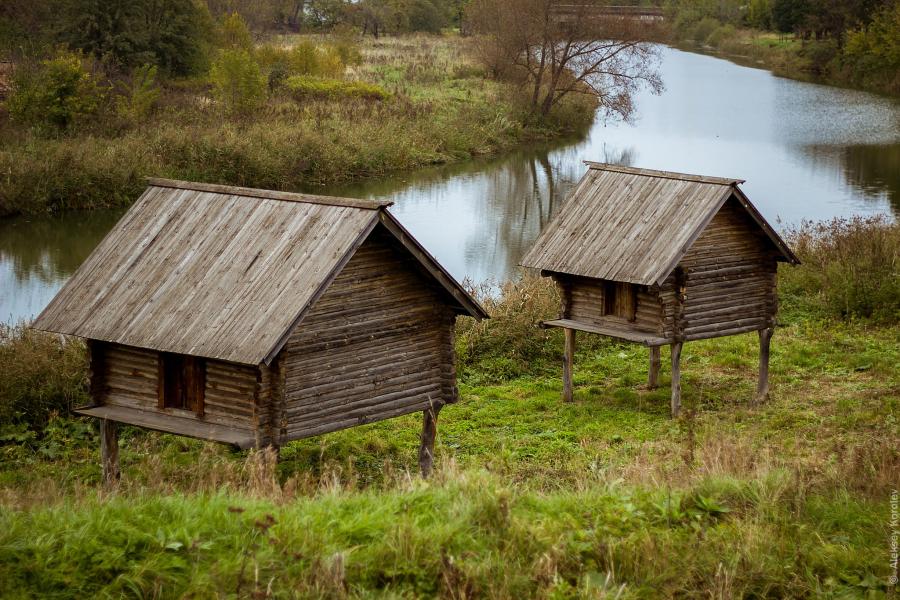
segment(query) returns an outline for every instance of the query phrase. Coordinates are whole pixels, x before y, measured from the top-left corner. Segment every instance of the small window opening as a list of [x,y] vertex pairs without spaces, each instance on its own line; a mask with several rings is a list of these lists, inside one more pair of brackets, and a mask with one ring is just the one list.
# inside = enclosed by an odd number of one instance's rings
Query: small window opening
[[169,353],[159,353],[159,408],[188,410],[194,412],[199,416],[203,415],[204,407],[205,375],[205,360],[201,358]]
[[637,290],[635,285],[628,283],[606,281],[604,284],[604,314],[621,318],[631,321],[636,320],[636,307],[637,303],[636,294]]

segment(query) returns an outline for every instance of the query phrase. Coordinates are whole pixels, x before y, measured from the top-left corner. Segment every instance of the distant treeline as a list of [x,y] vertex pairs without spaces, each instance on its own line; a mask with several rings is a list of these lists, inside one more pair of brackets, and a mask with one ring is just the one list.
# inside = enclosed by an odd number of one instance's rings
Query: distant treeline
[[735,35],[735,28],[748,28],[790,35],[801,42],[798,52],[805,69],[818,78],[834,82],[866,87],[893,93],[900,93],[900,0],[668,0],[666,4],[676,36],[716,46]]
[[377,36],[384,33],[435,32],[460,24],[464,0],[65,0],[3,0],[0,4],[0,60],[4,56],[32,55],[47,47],[62,44],[100,56],[116,57],[129,56],[134,64],[145,64],[150,56],[163,70],[183,74],[190,72],[203,55],[202,46],[213,34],[213,22],[231,13],[239,13],[255,34],[324,30],[328,31],[341,26],[358,28],[363,33]]

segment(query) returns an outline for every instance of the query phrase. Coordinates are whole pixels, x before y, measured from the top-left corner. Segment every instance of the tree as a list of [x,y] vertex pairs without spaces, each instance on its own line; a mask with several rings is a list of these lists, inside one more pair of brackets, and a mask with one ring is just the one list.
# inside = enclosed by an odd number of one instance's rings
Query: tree
[[6,104],[13,119],[37,127],[52,127],[63,130],[96,111],[102,97],[101,90],[91,73],[84,68],[82,55],[69,52],[60,52],[57,56],[44,60],[34,68],[22,67],[16,72],[13,83],[13,92]]
[[498,75],[518,80],[529,90],[531,112],[544,117],[566,96],[573,93],[594,94],[606,116],[629,119],[633,111],[632,96],[644,84],[655,93],[662,91],[662,83],[657,70],[659,50],[645,40],[648,24],[635,19],[596,16],[586,4],[566,5],[563,10],[557,0],[473,0],[467,12],[469,22],[479,36],[476,45],[484,63]]
[[192,0],[70,0],[66,26],[61,36],[70,46],[109,60],[122,67],[132,67],[144,64],[154,64],[171,74],[182,75],[203,72],[208,65],[207,54],[211,29],[211,21],[205,7]]
[[249,112],[261,106],[266,98],[267,80],[262,74],[259,66],[247,51],[240,49],[227,49],[221,51],[218,57],[212,66],[210,76],[217,97],[230,112],[243,113]]

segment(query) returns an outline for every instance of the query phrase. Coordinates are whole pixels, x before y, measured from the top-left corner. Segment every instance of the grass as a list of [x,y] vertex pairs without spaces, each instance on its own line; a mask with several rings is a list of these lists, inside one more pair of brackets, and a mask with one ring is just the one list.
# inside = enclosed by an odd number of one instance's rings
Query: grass
[[[590,124],[594,106],[575,104],[564,107],[565,118],[542,124],[532,123],[515,102],[516,92],[505,84],[487,79],[467,56],[463,40],[455,36],[416,36],[365,41],[361,49],[362,62],[347,73],[348,83],[354,90],[385,91],[391,96],[380,101],[371,99],[372,94],[305,94],[298,101],[288,93],[273,93],[263,108],[249,115],[228,115],[211,99],[205,82],[173,81],[164,89],[157,112],[137,124],[111,123],[51,139],[9,122],[0,112],[0,216],[127,205],[144,190],[144,177],[155,176],[275,189],[312,190],[321,184],[373,176],[392,171],[461,160],[511,149],[530,139],[550,138]],[[297,43],[297,35],[282,41]]]
[[[484,300],[494,318],[479,325],[463,321],[458,328],[461,401],[440,412],[436,475],[426,483],[415,474],[420,416],[413,415],[287,444],[276,463],[269,452],[236,452],[223,446],[126,428],[121,441],[122,481],[111,494],[100,491],[96,432],[85,420],[57,417],[39,434],[9,427],[0,447],[0,583],[5,597],[121,597],[522,598],[788,597],[879,598],[895,593],[890,579],[890,498],[900,485],[900,330],[895,319],[863,320],[837,312],[816,293],[815,272],[833,256],[834,248],[823,242],[837,236],[851,265],[873,265],[865,248],[880,248],[841,228],[816,227],[819,243],[794,243],[805,263],[794,271],[782,270],[782,315],[772,345],[770,400],[752,407],[758,342],[751,334],[687,344],[682,358],[684,416],[669,419],[667,354],[664,350],[660,389],[646,389],[647,351],[641,347],[579,336],[573,403],[561,402],[559,332],[533,330],[535,321],[554,311],[558,303],[546,281],[528,276]],[[846,289],[846,279],[829,278],[823,295]]]

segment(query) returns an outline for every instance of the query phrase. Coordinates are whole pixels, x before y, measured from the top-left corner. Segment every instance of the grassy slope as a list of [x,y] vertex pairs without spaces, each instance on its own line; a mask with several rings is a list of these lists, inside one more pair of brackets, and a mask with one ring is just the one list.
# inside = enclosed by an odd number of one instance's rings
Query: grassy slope
[[[677,422],[667,418],[667,389],[644,390],[646,351],[634,346],[592,341],[577,355],[576,402],[562,405],[557,364],[541,357],[515,379],[490,381],[490,355],[464,376],[461,402],[442,411],[438,446],[441,464],[434,482],[422,483],[414,475],[419,418],[412,416],[294,443],[283,449],[276,484],[264,455],[245,456],[219,446],[137,431],[126,436],[123,449],[124,479],[116,496],[103,498],[94,490],[99,474],[93,435],[72,422],[60,422],[36,455],[23,446],[3,446],[0,501],[0,578],[10,596],[103,594],[229,596],[382,596],[594,597],[731,596],[882,595],[887,591],[889,493],[898,484],[897,415],[900,404],[900,329],[842,323],[807,316],[789,302],[773,343],[772,398],[758,409],[746,404],[754,391],[755,338],[750,335],[688,344],[684,356],[684,400],[689,416]],[[542,342],[549,350],[561,347],[552,332]]]
[[[144,177],[155,176],[275,189],[295,189],[439,163],[445,163],[513,148],[528,140],[561,134],[552,124],[540,126],[527,125],[523,114],[511,101],[511,88],[486,78],[464,53],[464,41],[454,36],[414,36],[364,41],[362,64],[351,69],[347,76],[382,85],[394,95],[384,102],[343,98],[297,102],[281,92],[272,96],[264,108],[246,117],[230,117],[209,100],[204,82],[175,82],[170,85],[156,114],[139,124],[105,123],[77,135],[50,140],[0,121],[0,215],[127,205],[144,189]],[[559,117],[561,122],[576,129],[590,124],[594,107],[586,105]]]

